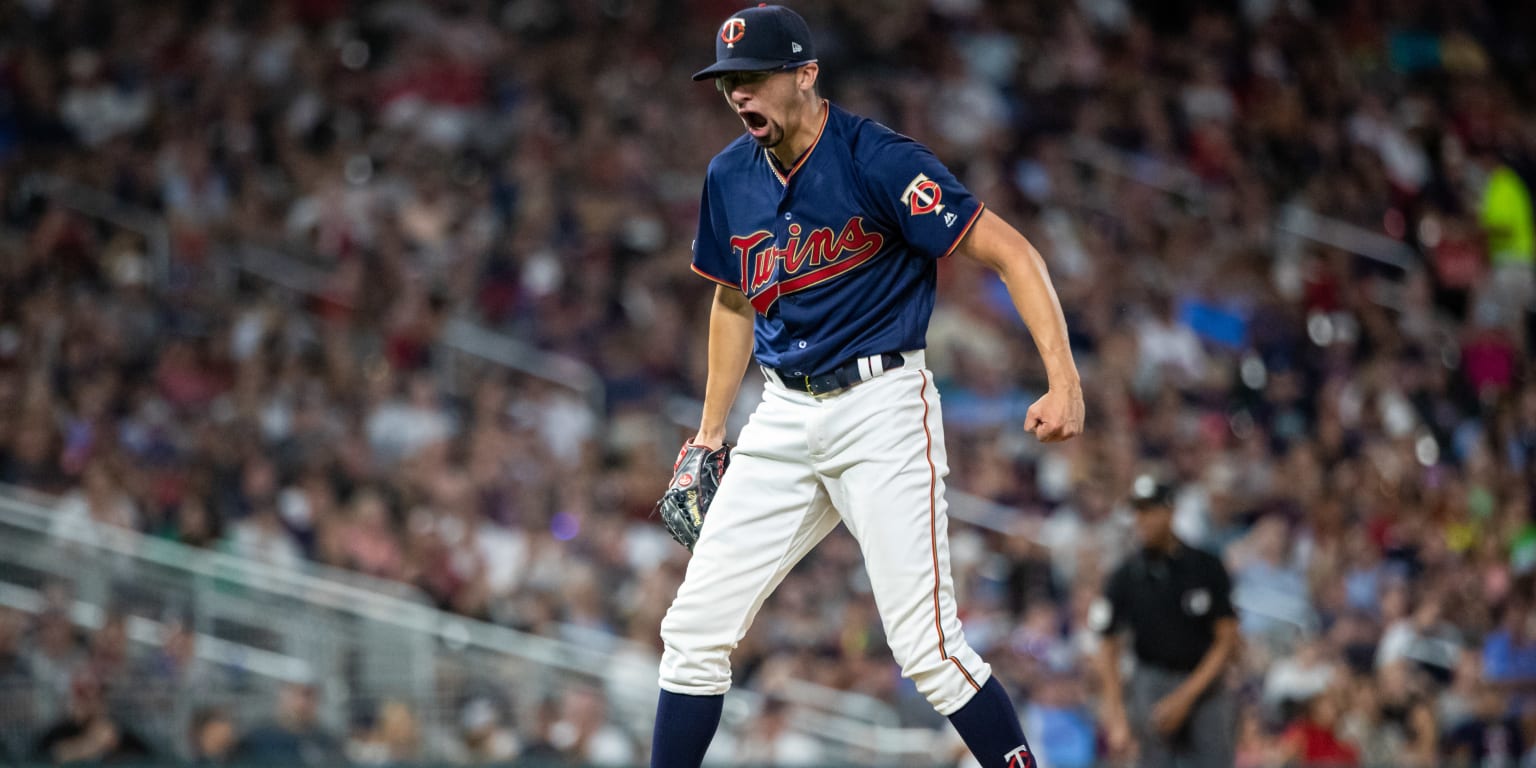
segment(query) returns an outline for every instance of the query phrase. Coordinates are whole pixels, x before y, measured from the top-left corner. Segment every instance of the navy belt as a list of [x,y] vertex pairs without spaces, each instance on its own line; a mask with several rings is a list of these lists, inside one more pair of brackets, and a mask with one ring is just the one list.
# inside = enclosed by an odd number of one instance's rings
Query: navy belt
[[850,360],[825,373],[808,376],[803,375],[797,376],[781,369],[767,369],[788,389],[819,395],[835,392],[881,375],[888,371],[902,367],[905,361],[901,353],[889,352]]

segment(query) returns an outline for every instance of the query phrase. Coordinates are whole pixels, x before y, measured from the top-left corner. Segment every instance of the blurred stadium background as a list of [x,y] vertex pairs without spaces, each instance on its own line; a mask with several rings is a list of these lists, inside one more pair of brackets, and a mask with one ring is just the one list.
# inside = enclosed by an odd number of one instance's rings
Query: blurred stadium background
[[[647,515],[696,416],[709,289],[686,269],[703,168],[738,129],[712,90],[685,77],[711,58],[713,28],[738,5],[713,0],[0,0],[0,694],[0,760],[42,764],[107,755],[149,765],[643,764],[649,737],[659,623],[687,559]],[[1043,767],[1101,765],[1085,608],[1131,537],[1122,495],[1137,472],[1158,471],[1178,482],[1177,526],[1187,541],[1220,553],[1233,571],[1247,648],[1227,683],[1243,691],[1242,767],[1300,764],[1295,745],[1338,745],[1356,766],[1438,766],[1495,749],[1483,736],[1507,721],[1511,756],[1459,764],[1536,764],[1536,533],[1531,504],[1536,465],[1531,186],[1536,179],[1536,11],[1525,0],[806,0],[830,98],[921,139],[1046,254],[1066,306],[1089,400],[1088,434],[1046,453],[1017,428],[1043,377],[1001,288],[967,263],[944,263],[929,356],[947,400],[955,565],[969,637],[1015,693]],[[890,662],[851,538],[836,533],[786,581],[736,655],[738,681],[714,755],[719,764],[961,766],[963,749]]]

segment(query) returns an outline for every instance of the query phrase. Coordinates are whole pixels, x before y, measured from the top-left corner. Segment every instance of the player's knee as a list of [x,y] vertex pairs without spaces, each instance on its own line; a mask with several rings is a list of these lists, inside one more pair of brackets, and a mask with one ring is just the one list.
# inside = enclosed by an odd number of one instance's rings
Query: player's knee
[[903,665],[903,674],[912,680],[918,690],[938,713],[946,716],[959,709],[970,700],[990,676],[990,667],[977,659],[968,664],[959,663],[956,658],[934,657]]
[[723,693],[731,686],[730,656],[731,644],[722,642],[695,628],[682,625],[669,617],[663,621],[661,631],[663,654],[660,669],[660,684],[663,689],[676,693],[695,695],[713,695]]
[[723,693],[729,689],[731,681],[729,654],[709,649],[696,649],[686,650],[667,644],[664,649],[659,674],[659,686],[671,692],[692,695],[714,695]]

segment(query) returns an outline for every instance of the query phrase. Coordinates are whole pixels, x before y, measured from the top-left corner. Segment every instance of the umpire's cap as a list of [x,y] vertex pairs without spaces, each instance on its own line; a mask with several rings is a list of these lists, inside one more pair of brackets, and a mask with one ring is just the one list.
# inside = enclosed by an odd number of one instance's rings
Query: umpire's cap
[[715,40],[716,63],[692,75],[692,79],[698,81],[733,72],[787,69],[816,61],[816,56],[808,25],[800,15],[784,6],[762,4],[740,11],[722,23]]
[[1139,475],[1133,482],[1130,501],[1133,507],[1139,510],[1163,507],[1171,507],[1174,499],[1174,491],[1172,486],[1159,481],[1151,475]]

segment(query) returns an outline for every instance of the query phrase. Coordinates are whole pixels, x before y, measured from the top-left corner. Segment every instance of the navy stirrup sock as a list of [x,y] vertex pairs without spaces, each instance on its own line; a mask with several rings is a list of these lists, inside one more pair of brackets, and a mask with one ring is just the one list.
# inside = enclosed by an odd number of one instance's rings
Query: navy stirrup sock
[[654,729],[650,764],[651,768],[697,768],[702,762],[721,718],[724,695],[700,696],[678,694],[662,690],[659,698]]
[[1017,713],[1008,695],[994,676],[960,709],[948,717],[969,749],[983,768],[1034,768],[1035,762],[1030,754]]

